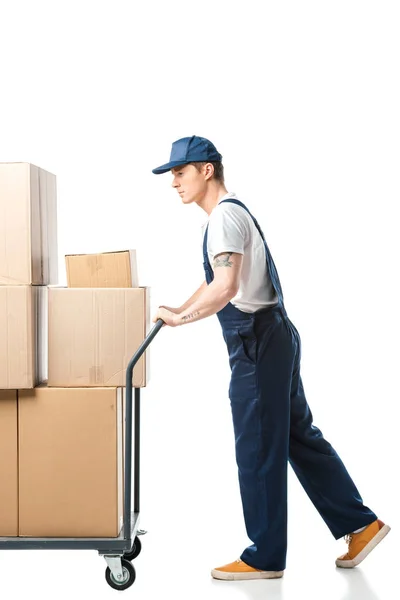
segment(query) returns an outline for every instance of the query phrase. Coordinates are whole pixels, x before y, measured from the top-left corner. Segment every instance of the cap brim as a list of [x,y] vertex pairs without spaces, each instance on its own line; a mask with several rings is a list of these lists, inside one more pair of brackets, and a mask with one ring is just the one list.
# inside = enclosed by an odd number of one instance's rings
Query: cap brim
[[182,165],[187,164],[187,163],[180,161],[172,161],[154,169],[151,171],[155,174],[161,174],[170,171],[172,167],[173,168]]

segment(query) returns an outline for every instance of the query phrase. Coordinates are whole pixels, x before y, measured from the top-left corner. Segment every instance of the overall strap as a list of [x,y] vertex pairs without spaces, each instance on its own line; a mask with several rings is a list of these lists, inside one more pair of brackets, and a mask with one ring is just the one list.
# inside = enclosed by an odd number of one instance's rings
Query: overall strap
[[239,205],[246,210],[253,220],[256,227],[259,232],[264,243],[266,254],[266,259],[269,271],[270,278],[278,297],[278,304],[283,307],[283,294],[277,270],[268,247],[266,242],[265,237],[257,220],[251,213],[247,207],[240,201],[236,199],[231,198],[220,201],[220,205],[224,202],[228,202]]

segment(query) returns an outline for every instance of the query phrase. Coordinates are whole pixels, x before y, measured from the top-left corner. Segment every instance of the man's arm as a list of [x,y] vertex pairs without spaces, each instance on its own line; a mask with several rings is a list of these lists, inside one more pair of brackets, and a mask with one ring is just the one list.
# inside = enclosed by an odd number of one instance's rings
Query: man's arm
[[207,287],[207,283],[205,280],[200,287],[198,289],[183,305],[179,307],[179,313],[181,313],[187,309],[189,307],[195,302],[197,301]]
[[213,263],[214,277],[213,281],[208,285],[205,281],[198,291],[184,304],[181,311],[176,317],[176,324],[180,325],[202,319],[212,315],[216,313],[227,305],[232,298],[236,295],[239,288],[240,276],[243,259],[243,254],[228,252],[215,256]]
[[184,304],[177,308],[173,308],[165,305],[160,306],[159,308],[163,308],[168,310],[175,314],[179,314],[185,310],[194,302],[198,299],[204,290],[207,286],[207,282],[205,281],[204,281],[194,294],[187,300]]

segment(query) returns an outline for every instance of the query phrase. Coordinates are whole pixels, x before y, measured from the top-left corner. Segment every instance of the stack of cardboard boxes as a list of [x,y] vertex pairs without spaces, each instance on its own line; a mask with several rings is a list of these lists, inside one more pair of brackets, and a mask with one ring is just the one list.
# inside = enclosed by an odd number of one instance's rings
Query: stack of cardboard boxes
[[[68,287],[58,287],[57,218],[56,180],[54,175],[27,163],[0,163],[0,537],[17,536],[50,537],[117,537],[121,529],[123,510],[124,391],[126,366],[146,335],[150,320],[149,288],[138,287],[135,251],[66,257]],[[133,373],[133,387],[144,387],[149,380],[148,349],[138,362]]]

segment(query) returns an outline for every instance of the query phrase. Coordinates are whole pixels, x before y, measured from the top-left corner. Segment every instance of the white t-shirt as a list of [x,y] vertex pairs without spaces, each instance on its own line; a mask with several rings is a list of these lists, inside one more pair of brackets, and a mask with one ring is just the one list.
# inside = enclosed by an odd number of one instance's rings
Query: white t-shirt
[[243,254],[243,261],[239,288],[238,292],[231,302],[235,307],[244,312],[251,313],[267,306],[276,304],[278,299],[267,272],[265,246],[252,218],[244,208],[231,202],[225,202],[221,204],[222,200],[229,198],[239,199],[234,193],[229,193],[221,198],[208,217],[207,221],[203,225],[203,238],[208,223],[208,238],[207,249],[209,261],[212,268],[215,255],[224,252],[233,252]]

